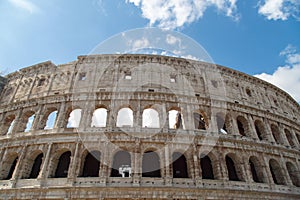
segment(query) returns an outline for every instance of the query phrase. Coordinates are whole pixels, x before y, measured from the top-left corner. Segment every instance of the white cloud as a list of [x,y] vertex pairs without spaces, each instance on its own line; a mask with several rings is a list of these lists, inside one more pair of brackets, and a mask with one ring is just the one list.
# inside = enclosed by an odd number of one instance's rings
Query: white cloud
[[195,21],[202,17],[207,8],[212,6],[216,7],[218,11],[220,11],[226,15],[235,19],[238,19],[238,16],[236,12],[237,9],[236,4],[236,0],[182,0],[126,0],[127,3],[132,3],[138,7],[142,10],[142,16],[150,21],[150,25],[158,24],[159,27],[169,29],[173,29],[178,28]]
[[293,46],[289,45],[288,45],[286,49],[281,52],[280,55],[285,56],[286,56],[286,65],[284,66],[279,66],[276,71],[272,74],[268,74],[264,73],[256,75],[253,75],[259,78],[269,82],[281,88],[287,92],[294,98],[296,99],[296,101],[300,102],[300,53],[296,51],[296,50]]
[[19,8],[27,11],[31,13],[31,14],[36,13],[40,11],[40,8],[30,1],[28,0],[9,0],[10,3]]
[[295,17],[296,19],[300,19],[299,12],[300,1],[298,0],[264,0],[264,2],[260,1],[259,4],[259,11],[258,9],[259,14],[263,15],[268,18],[266,19],[273,20],[286,20],[290,17]]
[[132,43],[132,48],[135,50],[144,48],[148,48],[150,44],[149,40],[148,39],[143,37],[143,38],[129,42]]
[[174,36],[173,36],[170,34],[168,34],[166,38],[166,42],[171,45],[173,45],[177,43],[179,43],[180,45],[181,41],[180,38],[178,38]]

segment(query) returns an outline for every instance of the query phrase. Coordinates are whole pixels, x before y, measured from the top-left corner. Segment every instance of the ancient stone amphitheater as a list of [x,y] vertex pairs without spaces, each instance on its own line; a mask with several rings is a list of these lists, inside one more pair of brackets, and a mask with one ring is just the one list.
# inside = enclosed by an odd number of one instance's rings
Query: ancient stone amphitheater
[[300,105],[282,90],[259,79],[228,68],[203,62],[171,57],[150,55],[133,55],[100,55],[80,56],[76,61],[57,66],[50,62],[40,63],[1,77],[0,117],[1,121],[0,140],[0,199],[300,199]]

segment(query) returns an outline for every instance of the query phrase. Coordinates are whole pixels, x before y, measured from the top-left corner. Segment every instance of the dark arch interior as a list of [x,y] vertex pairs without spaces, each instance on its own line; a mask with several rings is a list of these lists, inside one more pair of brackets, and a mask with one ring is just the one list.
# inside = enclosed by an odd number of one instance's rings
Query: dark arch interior
[[42,162],[43,157],[43,153],[40,153],[35,159],[33,164],[29,178],[32,179],[34,179],[38,177],[40,170],[40,169]]
[[7,180],[11,179],[17,164],[18,158],[19,157],[16,157],[11,165],[10,170],[9,168],[9,172],[6,178],[4,179]]
[[245,129],[243,124],[238,118],[237,122],[238,128],[240,135],[245,136],[246,136],[245,131]]
[[256,168],[254,163],[250,158],[249,162],[252,176],[253,181],[256,182],[260,183],[261,182],[258,176]]
[[202,178],[205,179],[214,179],[214,177],[212,165],[210,158],[207,156],[205,156],[200,159],[200,163],[202,172]]
[[274,160],[270,160],[269,165],[269,166],[272,176],[274,183],[278,185],[284,185],[284,177],[282,175],[280,167],[278,163]]
[[69,151],[68,151],[64,153],[60,156],[55,173],[55,178],[63,178],[68,176],[68,172],[70,161],[71,152]]
[[263,140],[262,133],[261,129],[258,122],[255,122],[255,128],[257,135],[260,140]]
[[173,164],[172,162],[173,172],[173,178],[188,178],[187,162],[185,156],[183,154],[176,152],[172,155]]
[[[111,177],[122,177],[122,174],[119,173],[119,169],[120,167],[124,167],[126,166],[131,167],[131,157],[129,153],[125,151],[118,151],[114,156],[113,163],[111,171]],[[129,177],[129,172],[124,172],[125,177]]]
[[142,177],[161,177],[160,164],[159,156],[155,152],[151,151],[148,151],[144,153],[142,161]]
[[206,126],[204,118],[201,114],[197,113],[193,113],[194,119],[195,129],[206,130]]
[[240,181],[240,179],[238,177],[234,162],[233,161],[229,156],[226,156],[226,165],[227,167],[229,180],[236,181]]
[[219,114],[217,114],[216,119],[217,117],[217,121],[218,131],[220,131],[222,129],[227,132],[227,129],[225,123],[225,119]]
[[93,151],[89,153],[88,153],[85,158],[83,170],[82,175],[84,177],[98,177],[99,175],[100,160],[100,156],[101,156],[99,151]]

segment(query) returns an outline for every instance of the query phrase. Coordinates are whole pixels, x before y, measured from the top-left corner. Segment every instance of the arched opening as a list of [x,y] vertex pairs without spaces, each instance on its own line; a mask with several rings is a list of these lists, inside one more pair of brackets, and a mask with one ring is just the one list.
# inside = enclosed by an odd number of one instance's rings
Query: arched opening
[[161,177],[160,165],[160,161],[159,157],[157,153],[152,151],[148,151],[143,154],[142,163],[142,177]]
[[130,177],[132,172],[131,169],[131,157],[129,153],[125,151],[119,151],[114,155],[112,168],[111,171],[111,177]]
[[[14,172],[18,161],[18,157],[19,156],[15,155],[7,161],[8,162],[4,164],[6,165],[3,165],[4,174],[6,171],[6,176],[4,176],[4,180],[8,180],[12,178]],[[6,167],[8,168],[5,168]]]
[[292,133],[287,129],[284,130],[284,131],[286,135],[288,141],[290,145],[290,146],[294,147],[295,145]]
[[263,183],[263,177],[264,179],[262,172],[262,170],[260,168],[258,159],[255,157],[251,156],[249,159],[249,163],[252,176],[253,181],[259,183]]
[[53,111],[49,114],[47,118],[46,125],[44,128],[45,130],[49,129],[53,129],[56,121],[57,114],[57,110]]
[[116,126],[119,127],[133,127],[133,111],[129,108],[123,108],[118,111],[117,120]]
[[214,179],[214,176],[212,163],[210,158],[206,155],[207,156],[201,157],[200,162],[202,174],[202,179]]
[[98,177],[99,175],[100,159],[101,153],[98,151],[93,151],[89,153],[88,153],[85,158],[83,168],[82,177]]
[[282,173],[281,168],[279,164],[276,160],[272,159],[269,162],[269,166],[272,176],[274,183],[278,185],[285,185],[285,179]]
[[298,187],[300,187],[299,173],[296,168],[294,164],[290,162],[287,162],[286,165],[288,172],[289,175],[293,184],[294,185]]
[[57,178],[64,178],[68,176],[68,171],[70,163],[70,159],[71,153],[72,152],[69,151],[65,152],[59,157],[58,162],[55,173],[54,177]]
[[231,157],[230,158],[227,154],[226,157],[226,163],[228,174],[228,176],[229,180],[234,181],[240,181],[240,180],[237,173],[235,164]]
[[33,164],[31,170],[29,177],[29,179],[33,179],[37,178],[40,172],[40,170],[43,158],[43,153],[40,153],[35,159]]
[[247,121],[244,117],[240,116],[238,117],[237,118],[237,123],[239,134],[243,136],[246,136],[247,126]]
[[262,122],[258,120],[257,119],[254,123],[256,132],[259,139],[262,140],[266,139],[265,136],[265,131],[264,126]]
[[195,129],[206,130],[206,123],[204,117],[200,114],[196,112],[193,113],[193,114]]
[[80,124],[82,113],[82,109],[74,109],[69,115],[68,121],[67,128],[78,128]]
[[181,112],[177,110],[173,109],[168,112],[169,126],[170,129],[183,129],[183,118]]
[[99,108],[97,109],[93,112],[93,113],[91,125],[91,127],[106,127],[107,119],[107,109],[105,108]]
[[182,154],[177,152],[174,152],[172,156],[173,177],[174,178],[188,178],[188,174],[187,163],[186,157]]
[[3,135],[11,133],[14,126],[15,119],[15,115],[10,115],[4,119],[4,123],[1,129],[1,133],[3,133],[0,135]]
[[227,127],[226,127],[224,115],[221,113],[217,113],[216,117],[218,130],[220,133],[227,134],[228,130],[227,132]]
[[142,127],[153,128],[159,128],[160,124],[159,126],[159,113],[155,110],[151,108],[150,108],[143,110],[142,123]]
[[272,134],[274,139],[277,144],[283,144],[280,136],[280,132],[278,126],[277,126],[273,124],[272,123],[271,128]]

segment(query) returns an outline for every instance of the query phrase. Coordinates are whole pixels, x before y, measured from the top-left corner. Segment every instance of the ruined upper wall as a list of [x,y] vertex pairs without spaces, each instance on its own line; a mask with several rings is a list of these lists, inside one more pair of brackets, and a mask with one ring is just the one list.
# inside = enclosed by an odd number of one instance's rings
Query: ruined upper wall
[[226,102],[230,104],[235,104],[265,111],[283,116],[295,121],[300,119],[299,113],[300,105],[285,92],[271,84],[249,75],[222,66],[191,60],[164,56],[146,55],[93,55],[91,56],[79,56],[77,61],[57,66],[49,61],[27,67],[6,76],[7,82],[1,94],[0,103],[2,106],[12,103],[33,99],[56,95],[67,95],[76,92],[141,92],[150,92],[188,96],[203,98]]

